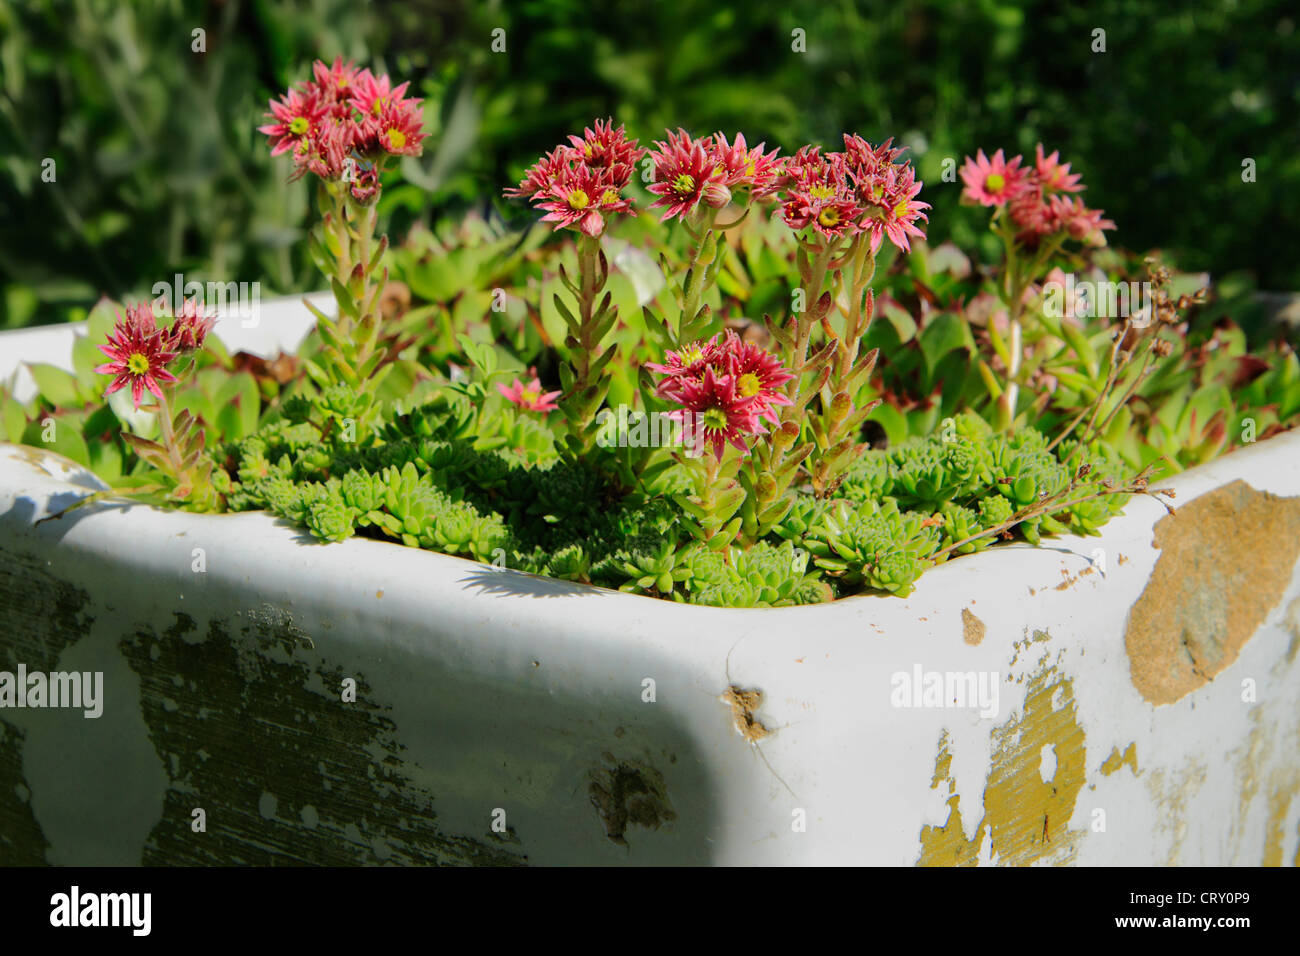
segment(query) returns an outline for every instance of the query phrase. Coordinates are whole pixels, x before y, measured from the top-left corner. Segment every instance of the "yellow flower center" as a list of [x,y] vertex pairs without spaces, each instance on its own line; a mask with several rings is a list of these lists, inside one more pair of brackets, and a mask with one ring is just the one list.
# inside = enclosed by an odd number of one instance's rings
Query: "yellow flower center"
[[753,177],[756,170],[755,162],[752,158],[747,160],[744,167],[745,175],[748,177]]
[[673,181],[673,190],[679,193],[691,193],[695,188],[695,181],[694,177],[688,174],[681,174]]
[[832,227],[838,224],[841,218],[839,211],[833,207],[823,210],[818,217],[818,221],[822,226]]
[[893,212],[895,218],[902,218],[907,215],[910,205],[908,201],[904,200],[895,206]]
[[810,190],[810,195],[816,199],[830,199],[835,195],[835,191],[833,187],[825,184],[819,184],[814,186]]
[[406,135],[401,130],[394,128],[389,128],[388,133],[389,140],[393,149],[401,149],[406,145],[407,139]]
[[579,210],[584,209],[588,206],[590,201],[585,191],[579,189],[575,189],[570,192],[567,201],[569,207],[574,210]]
[[600,200],[600,205],[611,205],[617,203],[620,197],[617,191],[613,189],[606,189],[602,194]]
[[746,398],[751,397],[757,394],[761,391],[761,383],[757,375],[753,373],[746,373],[739,378],[738,385],[738,390],[741,395]]
[[727,428],[728,420],[726,413],[722,409],[716,408],[710,408],[703,413],[702,420],[706,429],[712,431],[723,430]]
[[293,119],[289,125],[289,131],[296,135],[302,135],[308,132],[310,125],[308,120],[304,117],[298,116]]
[[150,370],[150,364],[148,358],[142,353],[137,352],[131,354],[127,361],[127,370],[134,375],[142,375],[146,373]]
[[1005,177],[997,173],[992,173],[986,179],[985,188],[992,192],[999,192],[1005,187],[1006,183]]

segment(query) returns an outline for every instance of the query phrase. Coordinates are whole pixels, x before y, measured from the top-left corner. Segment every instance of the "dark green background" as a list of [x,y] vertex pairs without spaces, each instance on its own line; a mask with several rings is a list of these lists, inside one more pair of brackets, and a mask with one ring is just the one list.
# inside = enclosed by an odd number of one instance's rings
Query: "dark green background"
[[[1030,152],[1040,138],[1072,161],[1090,187],[1086,197],[1119,223],[1118,243],[1134,249],[1161,248],[1180,268],[1255,271],[1264,288],[1300,289],[1300,16],[1291,0],[1219,0],[1179,10],[1172,4],[1109,0],[1087,4],[968,2],[753,2],[732,8],[714,1],[628,2],[408,0],[367,4],[349,0],[28,0],[0,0],[0,221],[1,327],[74,318],[99,295],[136,296],[178,271],[198,280],[262,280],[265,293],[317,286],[300,241],[311,218],[307,185],[286,183],[288,160],[271,161],[257,126],[267,97],[307,75],[311,59],[341,54],[406,79],[429,100],[430,147],[383,200],[392,231],[491,205],[522,224],[531,214],[498,198],[536,155],[595,117],[612,114],[645,140],[679,123],[697,132],[737,129],[789,151],[809,140],[834,144],[846,129],[876,140],[893,135],[913,148],[933,209],[932,236],[974,242],[984,217],[957,206],[958,185],[940,181],[944,159],[999,147]],[[505,28],[507,52],[491,52],[491,30]],[[56,159],[57,182],[39,178],[44,157]],[[195,28],[206,30],[206,54],[190,52]],[[1242,183],[1242,160],[1255,159],[1257,182]],[[805,30],[807,53],[791,52],[794,29]],[[1097,28],[1106,30],[1106,53],[1091,52]]]

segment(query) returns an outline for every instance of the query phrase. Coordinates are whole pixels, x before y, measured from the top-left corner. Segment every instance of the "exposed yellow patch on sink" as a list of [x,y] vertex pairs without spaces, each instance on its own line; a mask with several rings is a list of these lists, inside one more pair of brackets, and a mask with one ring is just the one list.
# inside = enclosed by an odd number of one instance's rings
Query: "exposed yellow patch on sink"
[[[943,827],[924,826],[920,835],[921,849],[918,866],[975,865],[987,831],[994,862],[1019,866],[1040,861],[1068,862],[1074,857],[1080,832],[1067,827],[1086,777],[1086,749],[1083,729],[1078,721],[1072,683],[1053,667],[1043,667],[1029,681],[1023,711],[992,730],[993,756],[983,795],[984,814],[973,838],[967,840],[961,817],[960,798],[949,772],[951,757],[947,736],[941,739],[932,788],[946,779],[949,784],[949,816]],[[1047,781],[1039,767],[1045,747],[1055,753],[1056,767]]]

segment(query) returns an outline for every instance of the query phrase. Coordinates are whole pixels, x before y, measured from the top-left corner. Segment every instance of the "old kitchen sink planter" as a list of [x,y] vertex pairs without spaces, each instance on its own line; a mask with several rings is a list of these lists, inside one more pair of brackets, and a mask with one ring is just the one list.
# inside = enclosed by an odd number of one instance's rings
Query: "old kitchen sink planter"
[[[422,152],[421,108],[402,85],[337,60],[271,104],[264,133],[316,185],[321,217],[308,246],[329,287],[324,296],[223,311],[155,289],[155,301],[97,307],[83,326],[7,335],[0,410],[0,560],[3,854],[28,862],[791,863],[1284,862],[1297,857],[1297,438],[1286,430],[1300,408],[1300,365],[1290,344],[1240,330],[1197,282],[1149,261],[1139,286],[1135,260],[1105,248],[1112,223],[1080,200],[1081,178],[1054,154],[966,159],[960,199],[984,211],[1002,261],[979,267],[953,246],[924,244],[928,204],[904,150],[846,133],[842,151],[808,145],[785,157],[736,135],[671,132],[647,151],[612,121],[598,121],[539,160],[506,196],[531,201],[572,244],[474,219],[389,250],[375,204],[397,161]],[[662,220],[634,211],[637,169]]]
[[[907,599],[862,596],[807,608],[743,610],[691,607],[541,578],[364,539],[322,546],[265,514],[215,516],[104,502],[37,525],[97,482],[61,457],[22,446],[0,446],[0,608],[5,670],[103,673],[102,716],[88,720],[77,708],[3,710],[2,855],[6,863],[922,863],[1294,864],[1298,845],[1300,769],[1300,584],[1295,573],[1300,515],[1300,437],[1291,432],[1188,472],[1173,483],[1181,503],[1175,518],[1150,499],[1136,500],[1095,539],[1058,538],[1050,549],[1006,546],[930,571]],[[961,675],[960,701],[932,693],[929,675]]]

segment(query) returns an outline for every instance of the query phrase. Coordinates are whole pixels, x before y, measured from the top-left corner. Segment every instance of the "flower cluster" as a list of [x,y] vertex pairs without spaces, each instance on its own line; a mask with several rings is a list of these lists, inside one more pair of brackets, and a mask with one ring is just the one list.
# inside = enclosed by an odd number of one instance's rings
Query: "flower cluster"
[[344,180],[356,202],[371,203],[380,191],[379,177],[388,156],[421,155],[424,136],[419,98],[406,98],[408,82],[393,86],[387,74],[378,76],[338,58],[331,67],[318,60],[313,67],[313,79],[291,89],[277,101],[271,100],[268,117],[273,121],[258,128],[272,139],[272,156],[290,152],[295,164],[294,179],[309,172],[327,180]]
[[805,146],[787,160],[780,184],[784,201],[783,215],[788,225],[797,230],[810,227],[823,238],[835,240],[848,235],[869,234],[870,250],[874,256],[886,238],[902,251],[910,251],[910,237],[925,238],[920,223],[926,222],[929,205],[916,199],[922,187],[909,160],[898,161],[903,149],[893,148],[891,139],[876,147],[855,134],[844,134],[844,151],[823,153],[818,146]]
[[722,132],[694,140],[684,129],[676,132],[667,131],[667,141],[657,141],[651,154],[654,180],[647,190],[658,197],[650,208],[665,208],[663,220],[688,216],[703,204],[716,209],[726,207],[738,193],[760,198],[767,195],[775,188],[782,168],[777,149],[764,153],[765,142],[751,148],[739,132],[731,143]]
[[1095,245],[1105,245],[1103,231],[1116,228],[1112,221],[1102,218],[1102,211],[1089,209],[1082,201],[1071,195],[1083,191],[1080,174],[1070,172],[1070,164],[1060,162],[1058,150],[1046,156],[1041,143],[1037,145],[1034,166],[1025,166],[1023,157],[1018,155],[1008,160],[1000,148],[990,160],[981,149],[974,158],[967,157],[961,172],[964,201],[987,207],[1005,208],[1017,231],[1017,239],[1028,245],[1035,245],[1046,237],[1060,235]]
[[202,314],[193,300],[187,300],[170,326],[160,327],[149,303],[143,302],[127,308],[124,316],[119,314],[114,330],[108,337],[108,344],[97,347],[112,360],[95,368],[95,373],[115,376],[104,393],[111,394],[130,384],[134,406],[139,409],[145,389],[158,398],[162,398],[161,385],[179,381],[167,366],[178,357],[196,351],[201,347],[215,320],[212,316]]
[[561,144],[533,165],[517,187],[504,190],[506,198],[527,198],[547,212],[542,221],[554,222],[556,231],[569,226],[577,228],[589,236],[598,236],[604,231],[606,215],[632,213],[632,203],[622,195],[629,183],[636,163],[645,152],[634,139],[627,139],[622,125],[614,129],[612,120],[594,122],[594,128],[586,127],[582,136],[571,135],[569,145]]
[[655,390],[658,396],[682,405],[668,416],[683,423],[696,452],[708,445],[720,460],[727,444],[733,445],[743,453],[749,451],[743,437],[767,433],[762,421],[778,422],[775,406],[792,404],[781,388],[794,377],[772,354],[728,331],[720,341],[717,335],[708,340],[692,343],[677,351],[667,351],[664,364],[647,363],[647,368],[663,377]]

